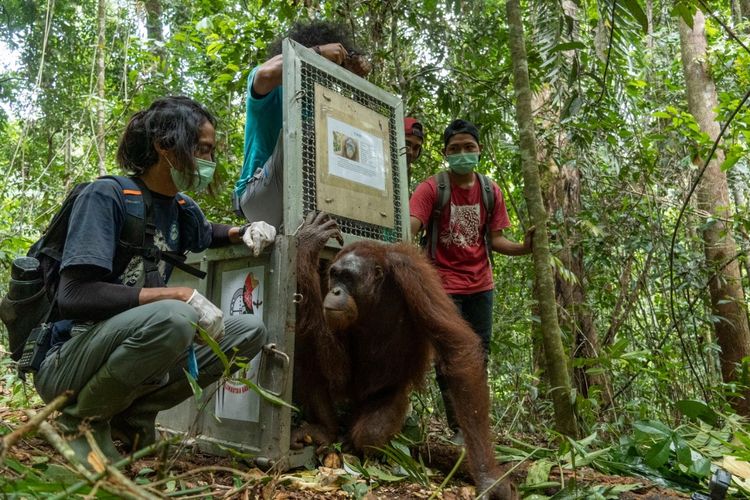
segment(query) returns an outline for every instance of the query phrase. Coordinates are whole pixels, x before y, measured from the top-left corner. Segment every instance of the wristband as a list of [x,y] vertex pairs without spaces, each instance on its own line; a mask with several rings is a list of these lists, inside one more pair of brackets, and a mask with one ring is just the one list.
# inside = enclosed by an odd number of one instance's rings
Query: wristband
[[244,236],[244,235],[249,227],[250,227],[252,223],[247,223],[244,225],[239,227],[238,234],[240,237]]
[[321,53],[320,46],[318,45],[314,46],[313,45],[312,49],[316,54],[321,55]]

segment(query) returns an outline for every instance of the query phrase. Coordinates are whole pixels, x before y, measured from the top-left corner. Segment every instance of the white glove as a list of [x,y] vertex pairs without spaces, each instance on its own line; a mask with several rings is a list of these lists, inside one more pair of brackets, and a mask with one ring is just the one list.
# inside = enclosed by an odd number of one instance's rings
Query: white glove
[[246,229],[241,239],[252,252],[254,256],[258,256],[264,248],[273,243],[276,235],[276,229],[271,225],[263,221],[258,221],[250,224]]
[[[191,296],[187,303],[195,308],[195,310],[199,313],[198,326],[204,330],[211,338],[217,341],[221,339],[224,335],[223,312],[196,290],[195,290]],[[201,343],[201,339],[200,335],[196,335],[196,341]]]

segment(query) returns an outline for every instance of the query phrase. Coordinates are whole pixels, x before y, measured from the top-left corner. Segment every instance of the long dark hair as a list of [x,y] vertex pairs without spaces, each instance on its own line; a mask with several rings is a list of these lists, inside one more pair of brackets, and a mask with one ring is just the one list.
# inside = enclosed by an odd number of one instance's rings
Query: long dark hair
[[277,39],[268,47],[267,52],[268,59],[282,53],[282,39],[287,37],[297,42],[306,47],[312,47],[318,45],[324,45],[330,43],[341,43],[348,52],[359,52],[354,45],[349,34],[349,30],[342,24],[327,21],[317,20],[312,21],[296,22],[285,35]]
[[[137,176],[141,175],[158,162],[159,156],[154,145],[171,151],[176,161],[175,168],[181,169],[186,165],[194,165],[194,152],[198,142],[201,127],[208,121],[215,127],[217,122],[212,114],[200,104],[190,98],[183,96],[170,96],[155,100],[148,109],[137,112],[131,118],[120,141],[117,153],[117,163],[127,172]],[[190,173],[194,175],[194,167]]]

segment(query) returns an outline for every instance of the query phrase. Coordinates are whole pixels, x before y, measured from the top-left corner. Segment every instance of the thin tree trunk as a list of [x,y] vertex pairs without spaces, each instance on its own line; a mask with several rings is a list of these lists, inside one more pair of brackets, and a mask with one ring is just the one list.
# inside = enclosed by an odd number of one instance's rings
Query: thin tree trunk
[[646,0],[645,4],[646,6],[647,28],[647,36],[646,45],[650,56],[654,49],[653,20],[654,15],[653,8],[653,0]]
[[105,115],[104,111],[105,95],[105,61],[104,54],[105,38],[106,16],[106,0],[98,0],[98,36],[96,61],[97,71],[97,94],[98,100],[96,108],[96,143],[98,155],[98,165],[99,175],[106,175],[105,157],[106,153],[105,140]]
[[739,7],[740,13],[742,20],[746,21],[750,21],[750,0],[739,0]]
[[143,3],[146,14],[146,28],[148,39],[150,40],[151,52],[157,57],[149,70],[150,73],[156,73],[164,69],[166,58],[165,50],[162,42],[164,41],[163,32],[162,16],[163,10],[160,0],[145,0]]
[[738,0],[731,0],[730,5],[731,15],[733,23],[735,26],[739,25],[742,21],[742,14],[740,5]]
[[506,4],[509,30],[509,42],[513,68],[517,119],[520,132],[520,141],[521,160],[524,179],[524,192],[532,221],[536,227],[533,257],[535,277],[538,281],[538,297],[543,341],[555,414],[556,428],[560,433],[573,437],[577,436],[577,427],[566,358],[557,317],[553,273],[550,264],[550,254],[546,223],[546,215],[541,192],[540,177],[537,165],[536,139],[534,130],[527,61],[519,0],[509,0]]
[[71,125],[67,123],[65,131],[64,157],[65,172],[72,172],[72,146],[71,144],[72,140]]
[[123,63],[122,74],[121,78],[122,82],[122,98],[124,102],[128,102],[129,99],[128,94],[129,85],[128,70],[129,44],[130,40],[130,36],[126,34],[124,38]]
[[161,19],[162,13],[162,8],[160,0],[145,0],[144,5],[146,12],[146,29],[148,38],[159,42],[163,41],[163,27]]
[[391,25],[390,29],[391,33],[391,55],[394,66],[395,74],[398,87],[402,100],[406,105],[406,97],[408,90],[408,85],[403,73],[401,62],[402,55],[399,47],[398,22],[397,11],[392,7],[390,11],[391,21]]
[[[709,164],[697,189],[698,207],[714,216],[714,221],[703,230],[704,251],[710,272],[715,273],[709,284],[712,312],[719,320],[714,323],[714,330],[721,349],[720,360],[724,382],[739,382],[744,385],[747,381],[737,379],[742,373],[741,367],[742,359],[750,355],[750,331],[737,260],[728,261],[734,257],[737,251],[731,224],[723,222],[731,217],[727,179],[720,166],[724,159],[724,152],[717,148],[715,156]],[[680,33],[682,60],[685,76],[689,111],[694,116],[700,127],[712,140],[716,140],[720,131],[715,112],[718,102],[715,86],[707,67],[707,44],[705,32],[705,18],[699,9],[694,16],[692,30],[680,19]],[[750,393],[745,392],[745,398],[737,398],[731,402],[738,413],[750,416]]]
[[[556,287],[559,294],[560,304],[570,317],[566,320],[571,328],[573,344],[571,358],[594,359],[600,355],[599,340],[592,313],[586,301],[585,282],[586,278],[583,263],[583,253],[580,247],[580,235],[575,227],[569,226],[568,221],[577,219],[580,208],[580,170],[574,166],[564,165],[559,171],[552,188],[556,192],[549,198],[550,214],[560,209],[564,221],[559,233],[562,247],[559,257],[562,263],[575,277],[575,281],[567,279],[557,272],[556,279]],[[587,373],[587,366],[575,370],[574,377],[576,387],[583,397],[589,398],[589,389],[597,385],[601,390],[601,402],[606,407],[610,407],[612,391],[606,373]]]
[[[570,332],[571,346],[571,358],[594,359],[599,356],[600,350],[598,335],[592,312],[586,303],[585,274],[580,233],[575,224],[568,222],[577,220],[581,207],[580,193],[581,187],[581,173],[574,162],[568,162],[566,152],[570,152],[570,145],[566,135],[559,127],[559,115],[550,109],[551,90],[547,87],[533,95],[532,105],[537,117],[542,117],[542,126],[548,130],[558,130],[553,136],[554,144],[541,141],[538,145],[538,160],[542,178],[543,194],[548,217],[561,214],[556,233],[551,239],[561,248],[556,254],[566,270],[573,274],[574,280],[560,269],[555,271],[555,285],[556,297],[559,307],[558,321],[563,328]],[[601,402],[604,407],[610,407],[612,391],[606,372],[592,373],[587,372],[590,363],[573,371],[575,387],[582,396],[588,398],[590,388],[597,385],[601,391]],[[563,164],[558,169],[557,163]]]

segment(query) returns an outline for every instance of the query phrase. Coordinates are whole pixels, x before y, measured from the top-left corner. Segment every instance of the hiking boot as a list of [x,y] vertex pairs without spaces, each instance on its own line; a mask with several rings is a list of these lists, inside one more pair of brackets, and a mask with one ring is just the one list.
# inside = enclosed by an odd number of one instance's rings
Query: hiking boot
[[114,416],[110,421],[112,436],[113,439],[121,441],[130,453],[146,447],[150,446],[156,442],[156,438],[155,423],[156,413],[143,413],[132,415],[122,414]]
[[77,401],[67,409],[67,413],[83,418],[87,417],[101,419],[108,419],[129,407],[137,396],[138,385],[133,385],[132,381],[121,381],[112,374],[108,366],[104,365],[86,384],[77,395]]
[[92,451],[85,434],[85,431],[90,431],[101,451],[110,463],[115,463],[123,458],[119,453],[114,444],[111,437],[109,421],[105,420],[85,420],[63,413],[56,419],[56,423],[60,429],[63,436],[79,461],[88,468],[93,470],[93,464],[89,459],[89,455]]

